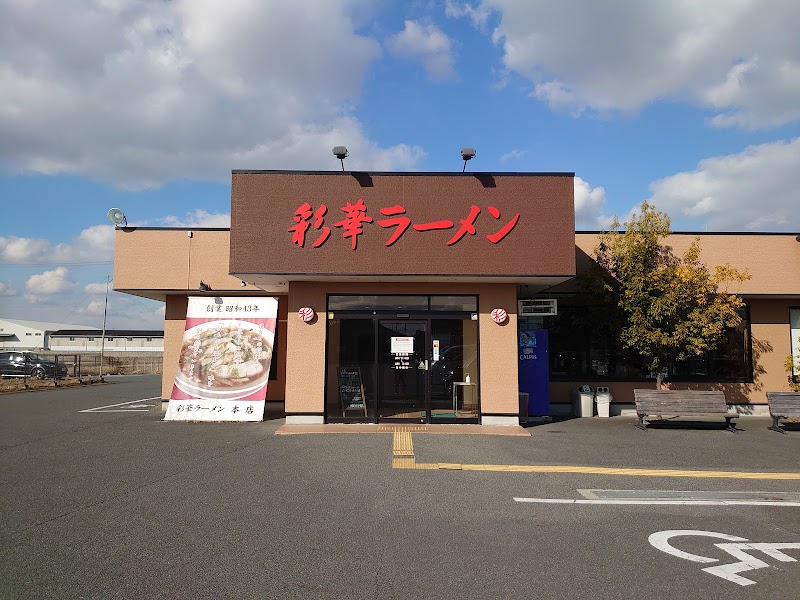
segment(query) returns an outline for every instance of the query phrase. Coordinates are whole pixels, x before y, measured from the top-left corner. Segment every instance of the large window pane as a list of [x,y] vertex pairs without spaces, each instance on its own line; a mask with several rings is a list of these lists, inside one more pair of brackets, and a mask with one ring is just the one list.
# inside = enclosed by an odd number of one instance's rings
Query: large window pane
[[479,371],[478,366],[478,333],[476,321],[456,319],[431,319],[431,335],[433,350],[430,373],[431,399],[431,416],[433,421],[450,419],[477,418],[478,414]]
[[392,296],[378,295],[357,295],[353,296],[343,295],[336,295],[328,297],[328,312],[334,312],[338,311],[379,310],[409,311],[411,310],[428,311],[428,296],[414,296],[396,295]]
[[[550,332],[550,355],[551,379],[571,381],[607,379],[617,381],[652,379],[656,375],[648,372],[643,361],[634,351],[623,348],[619,340],[619,333],[612,330],[602,316],[603,307],[570,306],[561,302],[558,316],[546,317],[545,323]],[[679,362],[672,362],[666,367],[665,378],[674,381],[751,381],[753,374],[752,368],[749,312],[741,308],[742,323],[737,327],[731,328],[722,344],[714,351]]]
[[431,296],[431,311],[468,312],[477,312],[477,296]]
[[337,420],[343,419],[362,420],[375,417],[375,385],[373,379],[375,356],[375,322],[371,319],[334,319],[328,321],[328,350],[326,412],[328,419]]

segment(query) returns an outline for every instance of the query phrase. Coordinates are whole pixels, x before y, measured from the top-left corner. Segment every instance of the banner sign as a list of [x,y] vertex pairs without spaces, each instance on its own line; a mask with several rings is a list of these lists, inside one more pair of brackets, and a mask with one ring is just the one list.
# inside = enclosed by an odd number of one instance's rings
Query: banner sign
[[549,416],[549,368],[548,329],[524,329],[519,331],[518,357],[519,391],[528,393],[528,416]]
[[186,323],[177,372],[165,420],[200,421],[263,421],[266,394],[275,335],[278,301],[274,298],[202,296],[188,298]]

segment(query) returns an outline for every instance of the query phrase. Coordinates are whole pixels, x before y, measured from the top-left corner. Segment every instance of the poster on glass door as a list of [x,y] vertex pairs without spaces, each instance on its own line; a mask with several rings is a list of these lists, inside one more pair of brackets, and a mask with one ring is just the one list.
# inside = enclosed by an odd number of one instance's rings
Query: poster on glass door
[[278,301],[271,297],[204,297],[189,297],[185,328],[175,380],[165,420],[199,421],[263,421],[266,394],[274,343]]

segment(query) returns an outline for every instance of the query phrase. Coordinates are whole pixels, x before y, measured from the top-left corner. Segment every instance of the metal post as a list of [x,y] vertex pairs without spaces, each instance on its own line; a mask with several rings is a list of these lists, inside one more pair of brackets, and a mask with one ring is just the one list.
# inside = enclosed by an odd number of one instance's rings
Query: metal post
[[104,347],[105,342],[106,320],[107,316],[108,296],[108,291],[111,277],[107,275],[107,281],[105,299],[102,334],[101,341],[100,363],[99,370],[99,378],[102,383],[103,380],[103,369]]

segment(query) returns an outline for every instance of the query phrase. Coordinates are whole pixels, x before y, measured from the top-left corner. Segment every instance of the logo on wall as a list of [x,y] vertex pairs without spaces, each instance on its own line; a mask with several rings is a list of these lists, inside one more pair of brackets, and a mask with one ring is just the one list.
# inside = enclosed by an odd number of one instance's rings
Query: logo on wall
[[508,317],[507,311],[501,308],[496,308],[491,311],[491,317],[495,323],[501,324],[506,321]]
[[298,315],[301,321],[308,323],[313,320],[315,314],[313,309],[309,307],[301,307],[298,311]]

